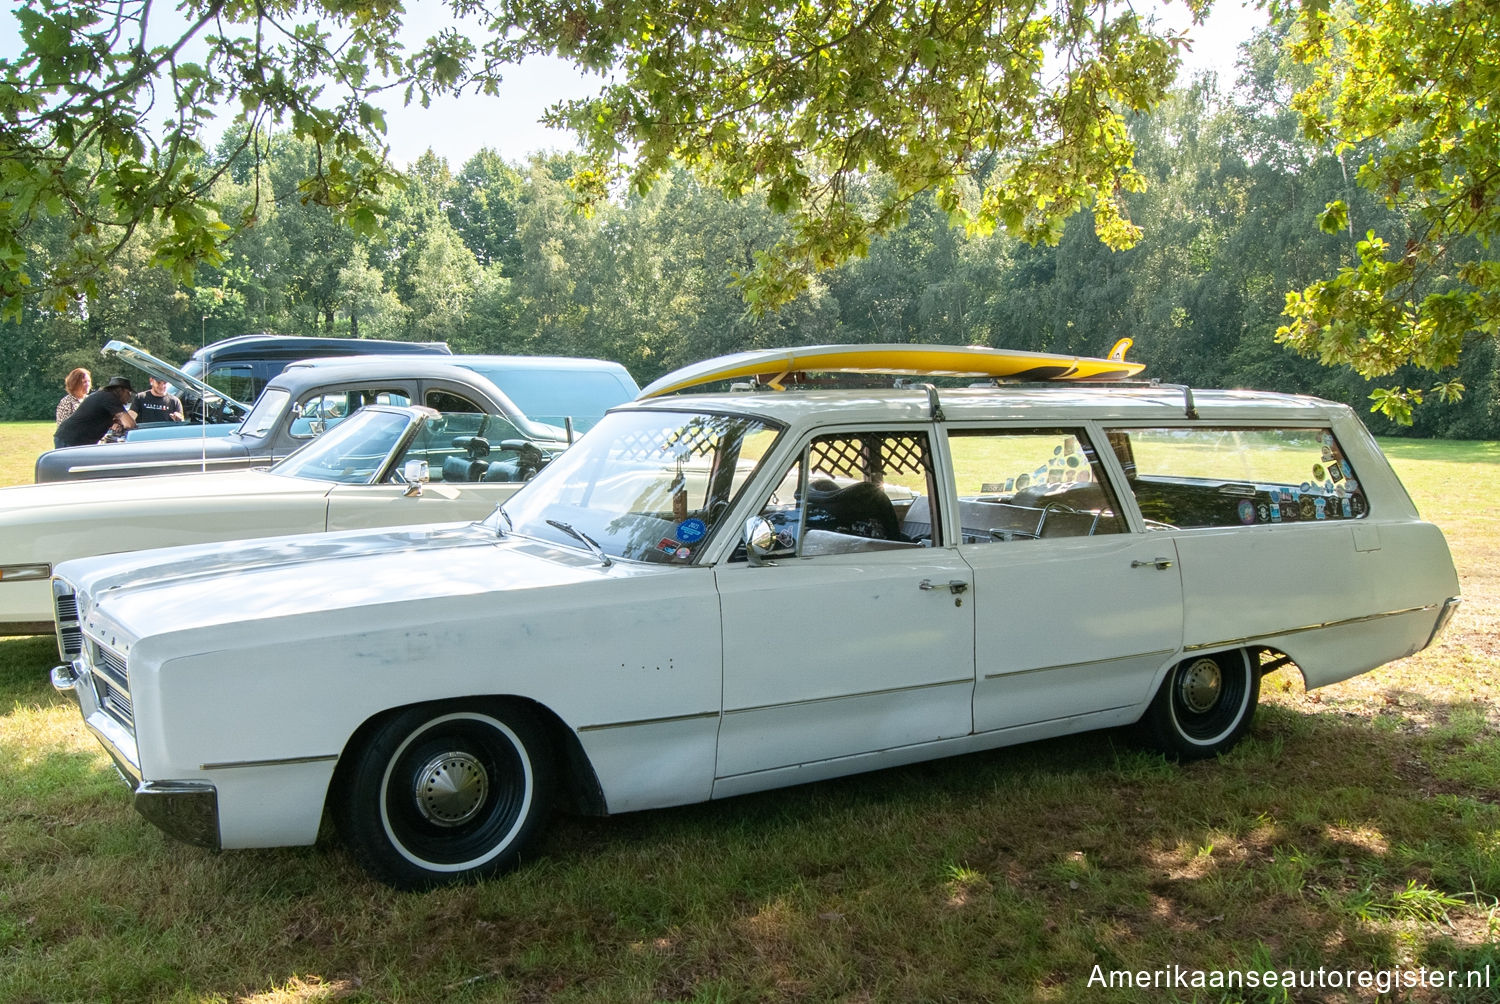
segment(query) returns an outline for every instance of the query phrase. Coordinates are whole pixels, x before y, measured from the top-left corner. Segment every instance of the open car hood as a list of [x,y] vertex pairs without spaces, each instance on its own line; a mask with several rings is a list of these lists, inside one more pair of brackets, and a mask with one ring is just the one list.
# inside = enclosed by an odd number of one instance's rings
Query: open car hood
[[134,346],[119,340],[111,340],[102,348],[101,353],[104,357],[123,361],[178,388],[190,390],[205,402],[222,402],[225,411],[235,413],[237,422],[249,412],[249,405],[231,398],[202,381]]

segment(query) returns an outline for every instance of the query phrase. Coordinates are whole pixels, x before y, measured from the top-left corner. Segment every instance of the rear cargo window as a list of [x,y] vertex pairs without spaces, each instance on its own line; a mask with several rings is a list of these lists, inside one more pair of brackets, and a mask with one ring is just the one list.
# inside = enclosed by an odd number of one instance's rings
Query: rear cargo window
[[1367,516],[1367,497],[1330,429],[1306,427],[1246,428],[1194,426],[1190,428],[1111,429],[1108,434],[1109,444],[1123,467],[1147,527],[1161,529],[1215,527],[1356,519]]

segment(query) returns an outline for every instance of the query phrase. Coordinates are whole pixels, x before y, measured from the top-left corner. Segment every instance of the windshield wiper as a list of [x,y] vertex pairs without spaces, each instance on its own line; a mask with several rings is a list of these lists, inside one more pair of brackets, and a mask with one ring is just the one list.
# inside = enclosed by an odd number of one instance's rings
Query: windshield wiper
[[601,562],[604,567],[612,566],[612,560],[594,540],[568,523],[547,518],[546,523],[551,526],[568,534],[584,544]]

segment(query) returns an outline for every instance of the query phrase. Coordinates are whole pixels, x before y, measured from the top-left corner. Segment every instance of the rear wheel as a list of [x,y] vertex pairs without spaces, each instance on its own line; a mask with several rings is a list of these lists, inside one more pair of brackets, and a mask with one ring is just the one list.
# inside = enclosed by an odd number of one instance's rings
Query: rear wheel
[[1181,759],[1197,759],[1220,755],[1234,746],[1248,729],[1258,700],[1260,675],[1248,652],[1238,650],[1190,658],[1179,663],[1169,672],[1142,720],[1148,740],[1163,752]]
[[362,866],[377,878],[401,889],[420,888],[478,878],[512,868],[542,825],[551,806],[551,768],[545,733],[534,717],[521,708],[497,702],[479,702],[462,705],[425,705],[404,710],[381,724],[367,739],[346,774],[334,809],[340,833]]

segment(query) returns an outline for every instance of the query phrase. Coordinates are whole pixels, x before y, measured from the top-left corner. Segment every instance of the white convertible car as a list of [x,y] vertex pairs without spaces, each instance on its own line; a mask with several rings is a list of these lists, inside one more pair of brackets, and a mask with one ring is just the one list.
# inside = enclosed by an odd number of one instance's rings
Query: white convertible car
[[268,469],[145,477],[120,480],[84,480],[0,488],[0,635],[33,634],[53,631],[53,602],[49,580],[53,566],[66,559],[180,544],[357,528],[482,518],[555,454],[558,444],[530,442],[505,417],[475,413],[442,413],[423,407],[368,406],[301,450]]
[[[671,378],[617,409],[483,522],[169,549],[65,562],[52,582],[64,662],[52,674],[129,781],[136,809],[173,836],[218,849],[310,844],[327,812],[358,860],[376,877],[403,888],[469,878],[516,865],[555,805],[604,814],[680,804],[1134,722],[1154,744],[1174,757],[1209,757],[1232,747],[1250,727],[1264,671],[1293,665],[1311,689],[1339,681],[1431,645],[1458,603],[1458,581],[1441,531],[1422,520],[1377,445],[1349,408],[1312,398],[1131,383],[661,395],[689,382]],[[886,346],[824,352],[821,368],[908,373],[1128,376],[1130,370],[969,351]],[[692,374],[792,384],[797,358],[752,354]]]

